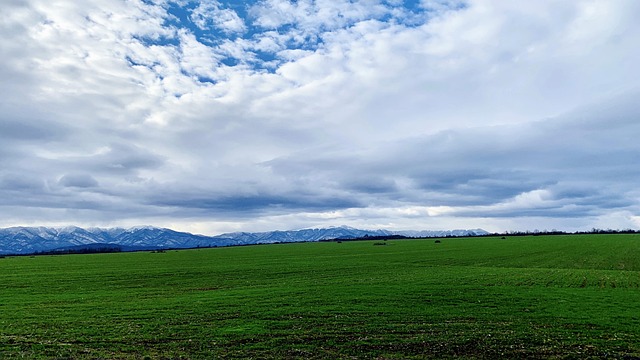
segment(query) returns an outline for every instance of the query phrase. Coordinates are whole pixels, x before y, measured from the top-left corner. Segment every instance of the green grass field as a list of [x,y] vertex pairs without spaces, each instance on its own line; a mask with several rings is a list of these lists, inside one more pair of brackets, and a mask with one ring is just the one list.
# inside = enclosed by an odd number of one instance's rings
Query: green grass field
[[443,239],[438,245],[432,240],[389,240],[385,246],[375,246],[374,242],[306,243],[178,251],[59,256],[11,257],[0,259],[0,358],[174,359],[245,358],[567,358],[640,358],[640,235],[573,235],[524,237]]

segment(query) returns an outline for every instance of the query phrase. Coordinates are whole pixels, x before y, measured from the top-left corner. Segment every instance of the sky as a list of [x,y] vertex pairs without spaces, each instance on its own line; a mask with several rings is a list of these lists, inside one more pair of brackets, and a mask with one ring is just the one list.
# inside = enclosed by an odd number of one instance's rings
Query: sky
[[640,2],[635,0],[515,1],[473,0],[263,0],[243,2],[218,0],[4,0],[0,18],[0,226],[68,226],[101,227],[150,225],[209,235],[235,231],[269,231],[346,225],[365,229],[416,230],[484,229],[491,232],[547,230],[640,229]]

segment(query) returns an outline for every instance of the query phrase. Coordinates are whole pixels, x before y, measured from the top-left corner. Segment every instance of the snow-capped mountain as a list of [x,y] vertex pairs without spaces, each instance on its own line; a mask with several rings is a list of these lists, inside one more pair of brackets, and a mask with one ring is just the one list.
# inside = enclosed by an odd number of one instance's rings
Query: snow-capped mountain
[[383,230],[361,230],[344,226],[339,227],[308,229],[285,231],[277,231],[253,233],[248,233],[244,232],[238,233],[229,233],[216,236],[215,238],[232,240],[251,243],[260,244],[283,242],[306,242],[342,238],[340,239],[357,238],[367,235],[372,236],[384,236],[391,233]]
[[399,235],[409,237],[436,237],[485,235],[489,233],[481,229],[465,230],[431,231],[402,231],[376,230],[362,230],[346,226],[336,227],[309,229],[252,233],[240,232],[242,233],[229,233],[216,236],[214,238],[239,241],[245,243],[253,243],[257,244],[283,242],[292,242],[317,241],[331,239],[347,239],[362,238],[366,236],[384,236]]
[[252,233],[244,232],[228,233],[215,236],[206,236],[174,231],[169,229],[145,226],[126,229],[122,228],[89,228],[85,229],[77,227],[51,228],[45,227],[16,227],[0,229],[0,254],[27,254],[50,251],[58,249],[78,249],[84,246],[94,248],[104,245],[116,245],[126,250],[135,250],[171,248],[188,248],[277,243],[286,242],[306,242],[333,239],[346,239],[361,238],[367,236],[382,236],[399,235],[411,237],[432,237],[482,235],[487,234],[485,230],[420,231],[362,230],[344,226],[338,227]]
[[138,249],[179,248],[194,248],[200,246],[224,246],[229,244],[216,241],[210,237],[174,231],[169,229],[150,227],[136,227],[128,229],[120,228],[91,228],[85,229],[77,227],[54,228],[38,227],[16,227],[0,229],[0,254],[25,254],[50,251],[57,249],[76,248],[83,245],[90,245],[95,246],[101,244],[121,245],[125,248]]

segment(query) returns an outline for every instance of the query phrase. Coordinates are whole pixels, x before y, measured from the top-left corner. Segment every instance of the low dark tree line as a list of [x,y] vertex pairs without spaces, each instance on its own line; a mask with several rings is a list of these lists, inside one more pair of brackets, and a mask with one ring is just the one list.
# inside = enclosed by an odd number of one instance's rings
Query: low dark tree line
[[118,246],[104,246],[102,247],[89,247],[77,248],[63,249],[59,249],[48,251],[43,251],[35,252],[34,255],[57,255],[80,254],[105,253],[122,252],[122,248]]
[[593,228],[592,230],[586,231],[579,231],[571,232],[555,230],[544,230],[522,231],[509,231],[502,233],[493,233],[485,235],[479,235],[482,236],[526,236],[549,235],[576,235],[583,234],[581,235],[592,234],[640,234],[640,230],[626,229],[621,230],[607,229],[601,229]]

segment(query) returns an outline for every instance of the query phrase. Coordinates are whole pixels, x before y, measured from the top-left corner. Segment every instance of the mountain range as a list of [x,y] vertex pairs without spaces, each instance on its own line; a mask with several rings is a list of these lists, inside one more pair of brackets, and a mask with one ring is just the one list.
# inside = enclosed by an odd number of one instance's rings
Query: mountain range
[[411,237],[434,237],[488,235],[483,229],[439,231],[410,231],[364,230],[352,228],[347,226],[324,228],[250,233],[246,232],[227,233],[215,236],[198,235],[162,228],[143,226],[130,228],[91,228],[69,227],[58,228],[44,227],[15,227],[0,229],[0,254],[28,254],[69,250],[96,249],[104,247],[118,251],[125,251],[193,248],[295,242],[307,242],[334,239],[351,239],[372,236],[380,237],[396,235]]

